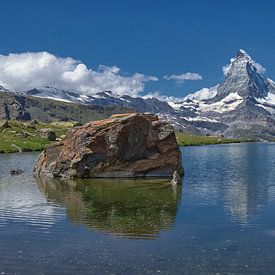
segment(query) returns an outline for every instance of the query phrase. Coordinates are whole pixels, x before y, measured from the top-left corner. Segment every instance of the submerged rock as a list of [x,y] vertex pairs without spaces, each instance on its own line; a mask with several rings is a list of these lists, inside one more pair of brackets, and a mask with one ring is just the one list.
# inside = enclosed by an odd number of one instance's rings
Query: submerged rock
[[183,174],[181,162],[181,153],[178,147],[174,131],[171,125],[163,121],[160,121],[157,116],[147,114],[133,113],[116,115],[104,120],[91,122],[79,127],[76,127],[70,130],[63,141],[49,145],[46,148],[39,157],[34,169],[34,174],[42,176],[63,177],[78,177],[83,178],[94,177],[113,178],[111,177],[128,178],[159,177],[172,178],[174,171],[177,171],[179,175]]
[[11,170],[10,171],[10,175],[19,175],[24,173],[24,171],[18,168],[16,168]]

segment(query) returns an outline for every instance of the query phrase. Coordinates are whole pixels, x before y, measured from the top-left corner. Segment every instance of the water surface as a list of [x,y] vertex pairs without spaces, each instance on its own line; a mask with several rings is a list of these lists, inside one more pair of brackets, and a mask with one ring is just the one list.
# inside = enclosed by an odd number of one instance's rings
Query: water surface
[[[165,181],[148,180],[144,181],[69,180],[35,179],[30,172],[38,153],[9,154],[0,155],[0,273],[44,273],[48,274],[75,273],[153,274],[193,274],[204,273],[271,274],[275,272],[275,144],[233,144],[182,148],[184,164],[186,174],[182,185],[174,188]],[[10,176],[9,171],[14,168],[22,168],[26,173],[16,176]]]

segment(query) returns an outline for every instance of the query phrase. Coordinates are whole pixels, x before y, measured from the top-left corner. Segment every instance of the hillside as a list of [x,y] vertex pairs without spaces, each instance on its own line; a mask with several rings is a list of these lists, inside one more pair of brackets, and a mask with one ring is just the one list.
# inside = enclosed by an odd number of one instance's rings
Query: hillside
[[21,121],[36,120],[43,122],[62,121],[77,121],[84,123],[92,120],[96,120],[106,118],[113,114],[129,112],[134,110],[120,106],[108,106],[90,105],[78,104],[55,100],[24,95],[17,93],[0,91],[0,120],[17,120]]

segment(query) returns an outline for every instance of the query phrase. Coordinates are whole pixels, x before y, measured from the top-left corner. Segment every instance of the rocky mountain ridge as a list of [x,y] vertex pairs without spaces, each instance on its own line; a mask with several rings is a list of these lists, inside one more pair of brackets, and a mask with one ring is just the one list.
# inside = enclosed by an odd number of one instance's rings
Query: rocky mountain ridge
[[130,108],[126,108],[119,106],[112,106],[88,105],[71,103],[44,98],[40,98],[26,95],[27,94],[10,92],[6,90],[5,91],[0,89],[0,120],[17,120],[22,121],[35,120],[43,122],[64,121],[77,121],[84,123],[93,120],[103,119],[108,117],[113,114],[134,111]]

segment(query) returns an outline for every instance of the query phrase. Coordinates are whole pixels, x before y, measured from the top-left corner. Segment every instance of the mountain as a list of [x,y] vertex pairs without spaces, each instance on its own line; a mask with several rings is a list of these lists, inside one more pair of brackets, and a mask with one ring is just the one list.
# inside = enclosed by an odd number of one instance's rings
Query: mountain
[[[270,140],[275,138],[275,83],[261,74],[259,66],[244,50],[239,50],[235,57],[227,67],[227,71],[224,79],[222,83],[210,89],[205,88],[193,94],[188,95],[184,100],[172,103],[179,112],[183,114],[186,120],[190,121],[202,132],[212,134],[220,134],[227,137],[238,138],[244,137],[259,140]],[[186,116],[186,109],[190,111],[189,116]]]
[[127,95],[120,96],[108,91],[100,92],[92,96],[77,94],[79,93],[62,90],[54,87],[44,86],[46,87],[33,89],[28,91],[20,92],[10,91],[0,86],[0,119],[30,120],[35,119],[43,122],[60,121],[79,121],[83,123],[91,120],[102,119],[108,117],[112,114],[117,113],[140,112],[148,112],[158,114],[160,118],[170,121],[176,128],[183,129],[187,132],[197,134],[201,133],[188,121],[179,117],[177,112],[166,102],[161,101],[155,98],[143,98],[139,97],[135,98]]
[[79,104],[57,100],[59,101],[45,98],[40,98],[20,93],[11,92],[6,89],[0,89],[0,119],[15,120],[21,120],[25,121],[33,119],[44,122],[61,121],[78,121],[82,123],[85,123],[92,120],[104,119],[115,113],[122,113],[133,112],[132,109],[119,106],[109,106],[89,105]]
[[181,117],[177,110],[176,110],[166,102],[156,99],[158,98],[150,97],[145,98],[139,97],[133,97],[126,95],[119,96],[111,91],[103,91],[91,96],[63,90],[52,87],[46,86],[42,88],[33,89],[25,92],[24,91],[24,95],[32,96],[32,97],[55,100],[61,102],[81,104],[85,105],[102,106],[115,106],[124,108],[127,110],[131,110],[139,112],[147,112],[157,114],[161,118],[167,120],[173,124],[175,128],[183,130],[186,132],[188,132],[196,134],[200,134],[200,131],[190,122]]
[[140,112],[149,112],[156,113],[160,112],[165,113],[174,113],[175,111],[170,105],[165,102],[159,100],[155,98],[148,98],[144,99],[140,97],[136,97],[136,98],[125,95],[121,96],[117,95],[110,91],[106,91],[100,92],[92,96],[88,95],[83,95],[76,93],[59,89],[52,87],[46,86],[42,88],[38,88],[31,90],[25,92],[26,95],[30,95],[35,97],[52,99],[61,101],[81,104],[106,106],[109,105],[116,105],[134,109]]
[[[110,91],[103,91],[93,95],[85,95],[81,93],[63,90],[47,86],[38,88],[23,92],[13,93],[0,86],[0,105],[4,94],[13,98],[10,104],[2,103],[2,118],[8,105],[12,113],[20,112],[19,119],[27,119],[34,118],[42,120],[77,120],[86,121],[97,113],[104,117],[108,113],[134,111],[155,113],[161,118],[167,120],[178,130],[195,134],[221,135],[232,138],[246,138],[263,141],[275,139],[275,82],[263,75],[261,66],[257,63],[243,50],[239,50],[229,65],[224,67],[224,80],[219,84],[210,88],[204,88],[181,99],[162,101],[153,97],[133,97],[126,95],[118,95]],[[14,115],[12,117],[19,117]]]

